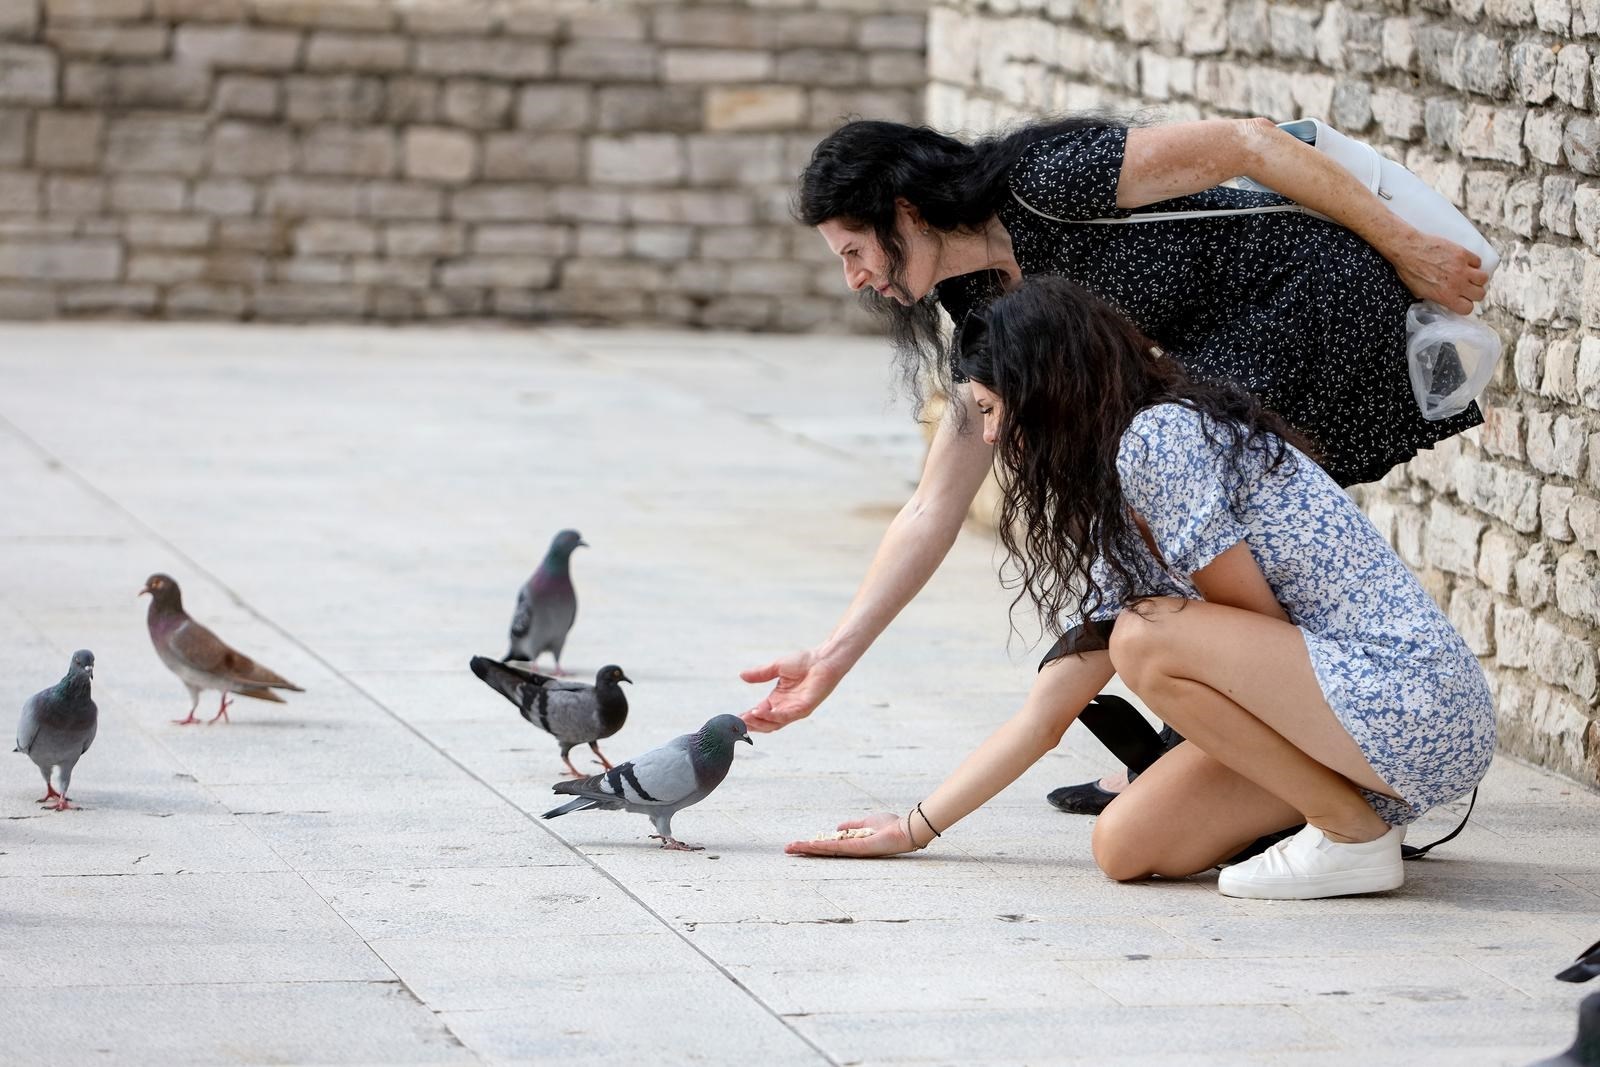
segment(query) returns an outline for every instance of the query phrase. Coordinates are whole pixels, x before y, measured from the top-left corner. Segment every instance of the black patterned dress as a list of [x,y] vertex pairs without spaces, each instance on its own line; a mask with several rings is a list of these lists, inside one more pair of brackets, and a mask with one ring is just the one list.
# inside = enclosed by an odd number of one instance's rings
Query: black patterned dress
[[[1324,466],[1341,486],[1373,481],[1420,450],[1483,422],[1478,405],[1438,423],[1423,419],[1409,384],[1404,316],[1415,299],[1389,263],[1361,238],[1337,224],[1297,211],[1110,224],[1082,221],[1135,215],[1115,205],[1127,130],[1109,125],[1072,131],[1031,146],[1008,176],[1013,196],[999,211],[1023,275],[1050,274],[1068,277],[1115,305],[1198,380],[1229,380],[1250,390],[1320,447]],[[1188,211],[1289,203],[1276,195],[1220,187],[1138,209],[1138,213]],[[937,287],[936,298],[957,323],[999,292],[992,273],[950,278]]]

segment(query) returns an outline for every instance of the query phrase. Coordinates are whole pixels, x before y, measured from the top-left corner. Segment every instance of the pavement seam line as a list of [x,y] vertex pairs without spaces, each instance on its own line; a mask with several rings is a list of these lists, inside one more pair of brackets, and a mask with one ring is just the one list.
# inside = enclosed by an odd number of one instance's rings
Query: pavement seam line
[[[143,519],[34,439],[1,412],[0,424],[45,459],[52,469],[77,483],[80,488],[120,514],[152,540],[160,544],[233,599],[235,603],[300,650],[472,780],[494,795],[612,884],[629,899],[692,950],[787,1031],[833,1067],[844,1066],[686,934],[640,898],[610,872],[478,774],[304,642],[246,600],[227,583]],[[299,870],[279,855],[314,894],[339,917],[386,968],[393,968]],[[481,1055],[464,1042],[400,975],[395,973],[396,981],[436,1018],[462,1047],[481,1059]],[[263,840],[263,844],[277,856],[276,850]]]

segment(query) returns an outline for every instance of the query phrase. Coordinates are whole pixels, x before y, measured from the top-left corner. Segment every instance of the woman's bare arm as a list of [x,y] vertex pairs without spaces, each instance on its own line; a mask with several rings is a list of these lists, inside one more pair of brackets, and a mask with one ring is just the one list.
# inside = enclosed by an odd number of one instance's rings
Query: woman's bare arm
[[777,682],[773,690],[744,715],[751,729],[768,733],[812,713],[909,601],[919,592],[946,556],[993,461],[993,449],[981,439],[982,418],[964,387],[955,402],[966,406],[966,420],[957,427],[954,412],[948,413],[938,428],[915,493],[890,524],[856,594],[829,638],[815,648],[795,653],[740,673],[742,680],[752,683]]
[[1460,313],[1469,313],[1473,302],[1483,299],[1487,278],[1476,255],[1450,241],[1421,233],[1396,215],[1352,175],[1328,157],[1281,130],[1268,119],[1208,120],[1129,129],[1117,197],[1118,207],[1135,208],[1203,190],[1243,175],[1337,222],[1363,238],[1395,266],[1403,281],[1418,298],[1432,299]]

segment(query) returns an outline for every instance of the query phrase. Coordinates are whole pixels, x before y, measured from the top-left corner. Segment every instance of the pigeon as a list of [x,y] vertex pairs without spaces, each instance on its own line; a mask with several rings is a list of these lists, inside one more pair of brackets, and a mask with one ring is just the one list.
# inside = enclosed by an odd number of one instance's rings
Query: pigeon
[[605,769],[611,770],[613,766],[599,750],[596,741],[613,735],[624,725],[628,712],[627,698],[618,683],[631,681],[619,666],[609,665],[599,669],[593,686],[576,682],[565,682],[508,666],[487,657],[475,656],[469,663],[474,674],[518,707],[523,718],[556,738],[560,743],[561,757],[574,778],[586,777],[570,762],[569,751],[580,744],[588,744]]
[[1579,1004],[1577,1034],[1572,1045],[1561,1055],[1541,1061],[1531,1067],[1600,1067],[1600,992],[1587,997]]
[[502,661],[518,660],[533,664],[542,653],[549,651],[555,660],[554,675],[561,676],[560,659],[563,646],[576,617],[577,601],[569,572],[571,554],[577,547],[588,547],[577,530],[568,529],[558,532],[540,565],[520,590],[509,633],[510,648]]
[[139,595],[150,594],[152,598],[147,615],[148,631],[159,658],[183,683],[192,697],[187,718],[173,721],[183,726],[197,722],[195,712],[201,690],[218,690],[222,694],[218,713],[209,721],[226,720],[230,693],[278,703],[284,702],[273,690],[305,691],[225,644],[208,629],[191,619],[184,611],[178,584],[166,574],[151,574]]
[[[18,729],[16,751],[27,754],[39,768],[46,782],[47,794],[38,801],[60,812],[70,809],[68,792],[74,766],[94,741],[97,729],[97,708],[90,694],[95,658],[90,650],[78,650],[72,655],[67,674],[54,686],[34,694],[24,705]],[[60,792],[51,785],[52,768],[59,768]]]
[[1600,941],[1581,952],[1573,964],[1556,975],[1557,979],[1564,982],[1583,983],[1600,975]]
[[703,847],[684,844],[671,835],[671,820],[675,813],[704,799],[723,781],[733,761],[734,743],[740,740],[754,744],[741,717],[725,713],[711,718],[695,733],[682,735],[638,758],[594,776],[554,784],[553,791],[578,798],[542,814],[546,820],[572,812],[595,809],[622,810],[649,815],[657,832],[651,838],[662,841],[662,849],[700,852]]

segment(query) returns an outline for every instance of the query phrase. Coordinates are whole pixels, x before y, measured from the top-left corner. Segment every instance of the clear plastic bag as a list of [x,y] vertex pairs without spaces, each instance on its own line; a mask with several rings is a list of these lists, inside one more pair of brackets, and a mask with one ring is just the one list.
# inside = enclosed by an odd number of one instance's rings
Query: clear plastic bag
[[1410,378],[1414,394],[1424,418],[1434,422],[1458,414],[1467,408],[1485,388],[1493,374],[1502,351],[1502,341],[1495,331],[1476,319],[1454,313],[1431,301],[1412,304],[1407,315],[1407,351]]

